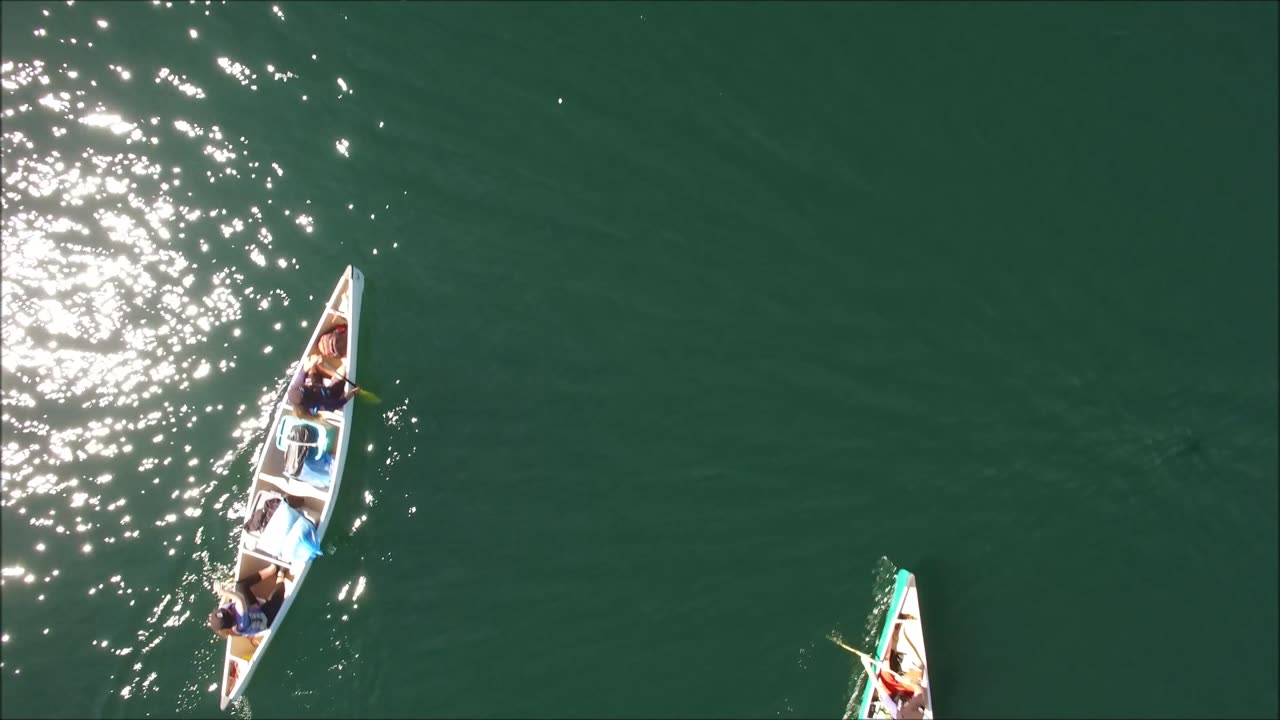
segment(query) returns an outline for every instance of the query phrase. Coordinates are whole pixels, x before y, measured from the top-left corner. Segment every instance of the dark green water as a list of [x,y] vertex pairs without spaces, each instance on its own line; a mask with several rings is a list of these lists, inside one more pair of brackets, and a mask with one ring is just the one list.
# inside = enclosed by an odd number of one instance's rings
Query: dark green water
[[281,4],[3,3],[3,447],[2,715],[56,717],[216,716],[220,647],[205,627],[211,580],[230,573],[235,525],[265,413],[331,287],[348,262],[366,272],[358,378],[384,401],[359,407],[339,506],[318,560],[237,717],[839,717],[855,679],[854,661],[824,638],[870,644],[874,598],[897,565],[918,574],[938,717],[1277,716],[1277,323],[1277,6],[1273,4]]

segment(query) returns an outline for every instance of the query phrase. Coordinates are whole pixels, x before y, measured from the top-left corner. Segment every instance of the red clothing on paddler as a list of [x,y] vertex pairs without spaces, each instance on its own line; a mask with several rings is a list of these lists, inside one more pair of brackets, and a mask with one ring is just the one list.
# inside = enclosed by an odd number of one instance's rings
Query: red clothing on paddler
[[918,689],[904,683],[893,674],[881,668],[879,675],[880,680],[889,691],[894,695],[902,694],[908,696],[914,695]]

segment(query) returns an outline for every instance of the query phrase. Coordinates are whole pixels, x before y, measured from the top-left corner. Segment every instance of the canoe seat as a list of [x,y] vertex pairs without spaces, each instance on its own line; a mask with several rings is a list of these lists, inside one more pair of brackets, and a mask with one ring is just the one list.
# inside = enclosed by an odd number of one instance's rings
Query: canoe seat
[[311,427],[316,431],[318,438],[316,446],[305,454],[301,471],[298,475],[291,477],[326,491],[332,482],[333,464],[333,456],[326,452],[330,439],[330,433],[323,424],[286,414],[282,417],[276,433],[276,447],[283,452],[287,451],[289,433],[293,427],[301,425]]
[[309,497],[327,501],[330,497],[329,488],[319,488],[304,482],[263,472],[258,474],[258,479],[276,487],[287,494],[302,497]]
[[320,455],[326,451],[329,443],[329,434],[323,425],[307,419],[294,416],[290,414],[282,414],[281,421],[277,429],[275,441],[276,448],[284,452],[287,448],[287,437],[290,430],[296,425],[308,425],[315,429],[319,437],[313,453],[308,454]]

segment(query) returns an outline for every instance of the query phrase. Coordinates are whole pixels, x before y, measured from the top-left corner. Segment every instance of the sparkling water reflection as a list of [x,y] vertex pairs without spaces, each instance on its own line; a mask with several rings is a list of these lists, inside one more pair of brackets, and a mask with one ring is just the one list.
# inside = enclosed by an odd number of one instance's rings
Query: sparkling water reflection
[[[175,6],[170,2],[124,8],[66,3],[42,8],[30,35],[48,51],[21,57],[7,41],[3,66],[3,282],[2,286],[3,456],[1,475],[5,535],[0,582],[7,610],[3,641],[7,693],[22,693],[20,652],[39,643],[57,643],[64,653],[85,648],[120,659],[101,675],[112,677],[118,703],[167,688],[180,712],[212,704],[218,647],[203,629],[210,580],[231,572],[231,521],[242,509],[245,476],[273,400],[283,388],[285,367],[314,317],[310,303],[290,307],[289,274],[301,268],[299,259],[277,245],[276,234],[309,235],[318,227],[308,199],[295,208],[274,196],[292,180],[284,164],[251,150],[251,129],[207,103],[219,70],[233,80],[228,89],[253,99],[269,88],[282,91],[298,75],[275,62],[238,60],[218,52],[219,31],[205,32],[200,22],[223,10],[218,4]],[[196,47],[152,68],[118,61],[122,45],[111,36],[158,13],[182,13],[183,21],[160,25]],[[139,581],[119,569],[113,546],[136,545],[168,570]],[[245,354],[269,357],[280,377],[260,374],[226,391]],[[72,594],[105,621],[72,623],[65,598]],[[61,598],[62,627],[37,607],[54,597]],[[170,637],[181,637],[181,647],[160,654],[157,649]],[[285,13],[273,6],[262,22],[284,23]],[[168,113],[151,110],[158,89]],[[349,603],[367,591],[361,574]],[[37,624],[11,620],[39,616]]]

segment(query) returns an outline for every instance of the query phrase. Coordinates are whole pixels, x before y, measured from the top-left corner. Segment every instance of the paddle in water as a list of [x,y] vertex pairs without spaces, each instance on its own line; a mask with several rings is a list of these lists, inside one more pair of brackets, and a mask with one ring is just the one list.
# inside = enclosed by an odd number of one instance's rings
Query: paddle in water
[[872,666],[887,673],[891,676],[900,681],[904,681],[917,689],[912,692],[918,692],[919,685],[913,681],[896,672],[879,660],[866,653],[849,646],[833,635],[828,635],[828,638],[835,644],[859,657],[863,662],[865,668],[867,668],[869,677],[873,676]]

